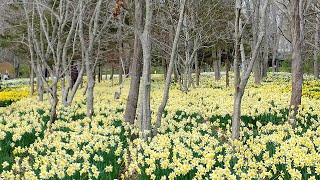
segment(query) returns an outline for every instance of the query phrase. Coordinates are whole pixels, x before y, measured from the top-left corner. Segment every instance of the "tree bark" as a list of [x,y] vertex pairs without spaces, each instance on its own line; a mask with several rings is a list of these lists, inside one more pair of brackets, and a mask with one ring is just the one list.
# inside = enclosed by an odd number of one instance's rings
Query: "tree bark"
[[[257,1],[253,1],[254,12],[253,13],[253,19],[252,17],[253,23],[252,30],[253,34],[253,38],[252,49],[254,49],[254,47],[257,41],[258,36],[258,32],[259,26],[258,27],[259,18],[260,4],[260,0],[255,0]],[[254,74],[255,84],[260,85],[261,83],[262,76],[261,75],[261,60],[259,57],[257,61],[255,61],[254,68]]]
[[[220,68],[221,54],[219,52],[219,49],[218,48],[216,49],[212,52],[214,61],[214,69],[215,79],[216,81],[220,80]],[[220,56],[219,58],[219,53],[220,55]]]
[[124,65],[123,58],[123,49],[122,34],[122,29],[120,26],[118,29],[118,46],[119,62],[118,70],[119,74],[119,85],[122,84],[123,80],[123,63]]
[[143,15],[144,3],[141,1],[135,1],[135,35],[134,44],[133,61],[131,67],[131,79],[129,92],[124,117],[126,122],[133,124],[136,117],[137,108],[139,95],[140,83],[140,78],[142,75],[142,46],[141,42],[139,38],[139,34],[141,30],[143,27]]
[[[276,14],[272,15],[274,16],[273,21],[275,25],[275,31],[273,43],[272,54],[272,70],[273,72],[277,72],[278,70],[278,63],[276,57],[277,59],[277,55],[279,47],[280,31],[278,25]],[[281,18],[279,24],[280,25],[281,23]]]
[[57,118],[57,112],[56,114],[58,101],[57,90],[57,79],[53,79],[52,85],[53,83],[52,89],[52,93],[50,93],[51,95],[51,106],[50,119],[50,123],[49,128],[51,128],[52,124],[54,124]]
[[30,83],[29,81],[30,89],[30,95],[33,96],[34,94],[34,71],[33,62],[31,62],[30,65]]
[[240,43],[241,59],[241,69],[242,73],[245,73],[247,66],[247,62],[245,53],[244,42],[243,38],[241,38]]
[[[244,43],[244,38],[240,38],[240,48],[241,62],[240,60],[241,66],[240,64],[241,68],[242,73],[245,73],[248,63],[246,57]],[[240,22],[239,27],[240,28],[239,32],[244,31],[243,27],[241,26],[243,26],[241,18],[240,17],[239,24]]]
[[166,79],[168,66],[167,65],[166,58],[162,58],[162,66],[164,75],[164,79]]
[[230,85],[229,70],[230,72],[230,64],[229,55],[227,51],[226,65],[226,87],[229,87]]
[[38,98],[41,103],[43,100],[44,89],[44,85],[41,77],[39,76],[42,76],[43,70],[42,71],[42,66],[38,61],[37,68],[38,70],[36,71],[38,72],[37,75],[37,84]]
[[260,47],[260,46],[265,34],[265,24],[264,20],[266,8],[268,4],[268,0],[265,0],[264,3],[263,8],[261,12],[260,32],[255,45],[253,49],[252,56],[248,66],[247,70],[242,76],[241,80],[238,78],[240,78],[239,59],[240,42],[239,25],[239,21],[241,9],[241,2],[242,1],[238,0],[236,2],[236,12],[235,35],[235,40],[236,38],[235,47],[235,58],[234,67],[235,75],[234,84],[235,88],[234,101],[234,106],[232,124],[232,140],[238,140],[240,136],[240,126],[241,108],[241,104],[243,95],[248,81],[255,63]]
[[108,66],[106,62],[105,67],[105,80],[108,80],[108,71],[107,73],[108,69]]
[[232,140],[234,140],[239,139],[240,133],[240,126],[241,106],[241,98],[239,86],[240,84],[240,71],[239,67],[240,63],[240,53],[239,55],[240,47],[240,35],[239,31],[240,25],[241,2],[241,0],[236,0],[235,9],[235,13],[236,17],[235,18],[235,39],[234,66],[234,86],[235,90],[234,99],[234,107],[232,123]]
[[102,71],[101,64],[99,61],[98,66],[98,83],[100,83],[102,79]]
[[199,86],[200,84],[200,70],[199,63],[198,54],[196,51],[195,58],[195,70],[196,78],[195,76],[196,82],[196,86]]
[[289,122],[294,125],[295,123],[295,118],[298,112],[299,105],[301,105],[302,90],[303,78],[303,58],[302,51],[303,53],[304,34],[303,29],[304,25],[303,14],[303,0],[294,0],[291,2],[292,10],[292,24],[291,28],[292,34],[292,51],[293,49],[292,56],[292,91],[290,105],[290,112],[293,111],[293,114],[290,114],[290,120]]
[[95,83],[94,78],[94,74],[92,70],[92,68],[89,61],[86,62],[87,80],[87,94],[86,92],[87,98],[86,97],[87,101],[86,103],[87,109],[87,114],[86,112],[87,117],[91,117],[93,115],[94,111],[93,102],[94,104],[94,87]]
[[134,122],[136,115],[137,106],[139,94],[140,82],[140,78],[142,74],[142,50],[141,43],[136,34],[135,38],[134,47],[134,55],[132,64],[131,75],[131,79],[129,92],[124,117],[125,117],[125,121],[131,123],[129,124],[134,124]]
[[269,53],[269,47],[268,42],[265,37],[265,43],[263,47],[263,60],[262,73],[262,77],[267,77],[268,67],[269,67],[268,65],[269,55],[268,57]]
[[[136,12],[138,17],[144,17],[144,27],[137,26],[136,30],[139,36],[141,42],[143,59],[143,67],[141,81],[140,98],[140,112],[138,120],[138,126],[141,133],[140,138],[145,139],[151,135],[151,117],[150,102],[151,80],[151,75],[150,71],[151,63],[151,33],[152,19],[153,9],[151,0],[136,0],[135,3]],[[145,10],[145,15],[143,15],[144,8]],[[145,8],[142,7],[145,5]]]
[[20,78],[20,63],[18,59],[18,57],[14,56],[14,78],[16,79]]
[[169,65],[167,74],[166,79],[164,93],[162,101],[158,109],[156,125],[155,130],[156,133],[157,131],[157,130],[161,125],[161,121],[164,109],[166,106],[169,96],[169,92],[171,80],[171,78],[174,68],[176,52],[178,47],[178,43],[180,35],[185,8],[186,0],[182,0],[180,7],[180,11],[178,24],[176,30],[174,41],[172,46],[172,50],[171,52]]
[[319,18],[317,14],[316,17],[316,29],[314,37],[315,39],[314,56],[314,77],[317,79],[319,79],[319,65],[318,61],[319,57],[319,30],[320,32]]
[[113,80],[114,72],[114,66],[115,65],[111,64],[111,69],[110,80]]

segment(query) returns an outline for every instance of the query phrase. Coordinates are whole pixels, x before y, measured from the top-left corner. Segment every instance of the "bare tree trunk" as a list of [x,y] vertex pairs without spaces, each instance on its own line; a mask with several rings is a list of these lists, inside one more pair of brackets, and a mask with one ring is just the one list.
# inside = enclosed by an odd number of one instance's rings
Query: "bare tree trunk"
[[[84,25],[83,21],[84,17],[82,10],[80,10],[79,17],[79,37],[81,45],[82,53],[82,58],[84,58],[85,62],[86,71],[87,77],[87,91],[86,89],[87,100],[86,105],[87,109],[86,116],[90,118],[91,118],[94,113],[94,93],[95,79],[94,81],[95,72],[94,74],[95,69],[95,65],[99,57],[100,42],[98,40],[98,31],[99,33],[103,31],[103,25],[102,29],[98,30],[99,26],[100,11],[101,9],[102,0],[98,0],[96,3],[94,12],[91,16],[90,23],[88,28],[88,32],[89,40],[85,42],[84,35],[84,30],[83,25]],[[98,49],[97,47],[98,53],[94,55],[96,56],[95,63],[93,60],[93,56],[92,58],[94,45],[94,44],[98,42]],[[79,1],[80,5],[80,9],[82,9],[84,5],[85,6],[84,0]],[[108,22],[111,17],[111,15],[108,20],[105,22]]]
[[167,65],[166,58],[162,58],[162,66],[164,75],[164,79],[166,79],[167,72],[168,66]]
[[31,62],[30,65],[30,83],[29,81],[30,89],[30,95],[33,96],[34,94],[34,71],[33,62]]
[[302,54],[303,50],[304,36],[303,27],[304,29],[303,10],[303,0],[294,0],[291,2],[292,10],[292,27],[291,25],[292,31],[292,46],[293,50],[292,55],[292,91],[290,105],[290,113],[293,109],[294,113],[290,115],[290,123],[294,125],[295,123],[295,117],[298,112],[299,105],[301,105],[302,88],[303,80],[303,58]]
[[94,104],[94,87],[95,83],[94,78],[94,74],[92,70],[92,68],[89,61],[86,62],[87,80],[87,94],[86,92],[87,98],[86,97],[87,101],[86,103],[87,109],[87,117],[91,117],[93,115],[94,111],[93,102]]
[[[131,123],[129,124],[134,124],[134,121],[136,116],[136,112],[139,94],[140,80],[140,79],[142,72],[142,50],[141,43],[137,35],[136,35],[135,39],[134,48],[134,55],[132,64],[131,75],[131,79],[130,88],[127,100],[126,108],[124,118],[125,116],[125,121]],[[135,22],[137,23],[141,23],[142,21],[140,16],[140,18],[141,22]]]
[[[150,136],[151,132],[150,133],[151,127],[151,118],[150,101],[151,79],[151,75],[150,71],[151,65],[151,36],[150,38],[151,33],[152,17],[153,12],[152,5],[152,1],[150,0],[145,0],[145,21],[142,33],[139,33],[139,37],[142,45],[143,59],[143,68],[141,82],[142,83],[141,87],[141,91],[140,98],[141,98],[140,105],[141,110],[139,125],[140,132],[142,132],[142,134],[141,138],[145,139]],[[140,0],[139,0],[140,4],[144,1]]]
[[234,86],[235,90],[234,99],[234,107],[232,123],[232,139],[235,140],[239,138],[240,134],[240,126],[241,106],[241,96],[239,87],[240,83],[240,71],[239,67],[240,63],[240,53],[239,55],[240,47],[240,35],[239,31],[240,25],[241,2],[241,0],[236,0],[235,9],[236,18],[235,21],[235,40],[234,69]]
[[318,14],[316,17],[316,29],[314,37],[315,39],[314,57],[314,77],[317,79],[319,79],[319,61],[318,63],[319,55],[319,32],[320,30],[319,25],[320,27],[319,22],[320,24],[319,19]]
[[[241,69],[242,73],[245,73],[248,63],[246,57],[244,43],[244,38],[241,38],[240,41],[240,45],[241,61]],[[239,24],[240,28],[239,26],[240,30],[238,31],[243,31],[244,29],[242,28],[243,24],[242,26],[242,21],[241,19],[239,20],[240,26]]]
[[[259,18],[260,4],[260,0],[256,0],[258,1],[253,1],[254,12],[253,13],[253,27],[252,25],[253,31],[253,40],[252,49],[253,49],[257,41],[258,36],[258,32],[259,26],[258,27]],[[261,85],[261,60],[259,57],[257,61],[255,61],[254,68],[254,72],[255,84]]]
[[241,70],[243,74],[246,70],[247,66],[246,54],[245,56],[244,42],[243,38],[241,38],[240,43],[241,60],[242,64],[241,65],[242,69]]
[[123,44],[121,34],[122,36],[122,29],[121,27],[117,28],[119,29],[118,32],[118,49],[119,53],[118,51],[119,57],[119,64],[118,68],[119,74],[119,85],[122,84],[123,80],[123,72],[124,74],[123,69]]
[[114,66],[115,65],[111,64],[111,69],[110,80],[113,80],[114,72]]
[[198,53],[196,51],[195,58],[195,72],[196,78],[195,76],[196,81],[195,79],[196,83],[196,86],[199,86],[200,84],[200,70],[198,57]]
[[229,87],[230,85],[230,80],[229,76],[230,66],[229,54],[227,52],[226,65],[226,87]]
[[269,48],[268,41],[266,39],[268,38],[265,38],[265,43],[263,49],[263,60],[262,73],[262,77],[266,77],[267,75],[269,65],[268,67],[268,65],[269,55],[268,57],[269,53]]
[[220,48],[215,49],[213,52],[212,51],[214,62],[214,69],[215,79],[216,81],[220,80],[221,76],[220,73],[221,57],[221,52],[218,51],[221,51]]
[[180,35],[183,19],[185,8],[186,0],[182,0],[180,7],[180,12],[178,24],[176,30],[175,36],[170,57],[170,61],[168,70],[166,78],[164,93],[162,101],[158,109],[156,125],[155,130],[156,133],[157,131],[157,130],[161,125],[161,121],[164,109],[167,103],[169,96],[169,92],[171,80],[171,78],[174,68],[176,52],[178,47],[178,43]]
[[261,60],[258,55],[258,58],[256,62],[255,61],[254,70],[254,74],[255,84],[260,85],[261,83],[261,62],[260,62]]
[[[25,12],[25,17],[27,25],[27,38],[30,57],[30,93],[32,97],[34,94],[34,73],[36,69],[34,59],[34,47],[32,41],[32,34],[33,24],[30,19],[29,14],[27,9],[26,4],[23,4],[24,14]],[[26,1],[24,0],[21,2],[25,3]]]
[[[277,55],[279,47],[280,35],[280,31],[278,27],[277,16],[276,14],[272,15],[274,16],[273,18],[273,22],[275,25],[275,29],[276,29],[274,33],[275,33],[274,36],[272,52],[272,70],[273,72],[277,72],[278,70],[278,63],[276,57],[277,59]],[[280,25],[281,23],[281,18],[279,24]]]
[[42,102],[43,100],[44,89],[44,85],[40,76],[42,75],[43,71],[41,66],[43,66],[39,63],[38,62],[37,69],[38,69],[37,72],[38,70],[37,77],[37,88],[39,101]]
[[108,66],[106,62],[105,67],[106,65],[105,70],[105,80],[108,80],[108,71],[107,73],[108,69]]
[[[175,63],[174,66],[174,73],[173,71],[174,75],[174,81],[176,84],[179,80],[180,79],[179,74],[177,69],[178,69],[177,65]],[[176,57],[175,56],[175,58],[176,58]]]
[[82,62],[81,68],[76,80],[71,89],[71,91],[67,99],[67,106],[70,106],[77,91],[80,85],[82,84],[83,80],[84,68],[85,70],[84,62]]
[[101,64],[99,61],[98,66],[98,83],[100,83],[102,79],[102,73]]
[[[262,66],[261,71],[261,77],[264,78],[262,77],[267,77],[269,65],[268,63],[269,61],[269,39],[267,38],[264,39],[263,52],[263,57],[261,62]],[[270,17],[266,18],[266,15],[264,20],[266,24],[271,24]],[[265,26],[264,28],[266,29],[262,30],[269,34],[269,32],[267,32],[267,28]],[[269,8],[267,8],[268,12],[269,12],[270,12]],[[271,13],[267,13],[269,14]]]
[[135,34],[134,45],[133,60],[131,66],[131,79],[129,92],[124,117],[126,122],[130,122],[128,123],[133,124],[136,117],[140,85],[140,78],[142,74],[142,46],[141,42],[139,38],[139,33],[141,33],[141,29],[143,28],[143,14],[144,5],[143,1],[139,0],[140,1],[135,1]]
[[262,40],[263,40],[265,33],[265,27],[264,29],[265,24],[264,20],[266,8],[268,4],[268,0],[265,0],[263,6],[261,13],[260,32],[255,45],[253,49],[252,56],[250,61],[246,72],[242,76],[241,80],[238,78],[240,78],[239,59],[240,41],[239,26],[239,21],[241,9],[241,2],[242,1],[238,0],[236,2],[236,12],[235,35],[236,40],[235,45],[235,56],[234,69],[235,73],[234,86],[235,86],[233,119],[232,120],[232,140],[238,140],[240,136],[240,126],[241,108],[241,104],[243,95],[249,78],[258,54]]
[[51,95],[51,106],[50,119],[50,123],[49,127],[51,128],[51,125],[54,124],[57,118],[57,112],[56,114],[58,101],[57,90],[57,79],[53,79],[52,85],[53,83],[52,89],[52,93],[50,93]]
[[16,79],[20,78],[20,63],[18,57],[14,56],[14,78]]

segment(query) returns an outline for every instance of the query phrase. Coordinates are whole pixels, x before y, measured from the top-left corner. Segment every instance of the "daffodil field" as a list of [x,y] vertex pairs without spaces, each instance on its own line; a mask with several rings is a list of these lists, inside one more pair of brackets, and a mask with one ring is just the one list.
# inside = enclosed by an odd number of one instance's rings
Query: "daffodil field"
[[[162,180],[169,179],[272,179],[320,179],[320,82],[306,76],[304,82],[302,103],[297,118],[296,126],[292,127],[287,121],[291,89],[290,74],[279,73],[271,75],[264,79],[260,87],[250,81],[243,97],[241,131],[240,141],[231,141],[231,120],[233,108],[233,86],[225,88],[225,79],[215,82],[212,76],[201,76],[201,85],[187,93],[180,91],[178,84],[172,84],[170,91],[170,97],[167,105],[159,132],[155,137],[144,140],[137,138],[139,132],[137,127],[131,127],[123,121],[123,115],[129,88],[129,80],[125,83],[120,99],[114,100],[114,92],[118,90],[118,86],[109,81],[104,81],[96,84],[94,97],[95,103],[95,116],[91,119],[86,118],[85,98],[83,94],[84,88],[80,89],[71,106],[65,109],[59,102],[58,109],[58,119],[49,131],[48,126],[50,105],[48,98],[43,102],[38,102],[36,97],[27,96],[9,106],[0,108],[0,172],[3,179],[115,179],[139,179],[143,180],[152,179]],[[152,79],[151,106],[153,123],[155,123],[157,110],[162,98],[164,83],[162,76],[153,75]]]
[[18,88],[13,88],[15,89],[9,88],[5,89],[2,91],[0,91],[0,107],[5,107],[23,98],[30,96],[29,88],[27,87],[20,87]]

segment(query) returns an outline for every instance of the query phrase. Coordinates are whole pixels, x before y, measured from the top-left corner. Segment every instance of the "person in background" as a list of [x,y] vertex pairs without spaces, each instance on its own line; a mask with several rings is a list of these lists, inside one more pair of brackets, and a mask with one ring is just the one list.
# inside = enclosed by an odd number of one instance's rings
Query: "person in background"
[[10,78],[8,71],[3,77],[4,80],[9,80]]

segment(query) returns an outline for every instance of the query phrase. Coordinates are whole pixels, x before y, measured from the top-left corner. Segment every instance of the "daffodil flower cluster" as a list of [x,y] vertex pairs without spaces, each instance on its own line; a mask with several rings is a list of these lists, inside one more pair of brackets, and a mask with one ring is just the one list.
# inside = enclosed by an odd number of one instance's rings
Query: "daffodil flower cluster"
[[[82,95],[84,89],[80,89],[71,106],[65,107],[59,104],[57,113],[58,119],[49,131],[48,122],[50,107],[49,98],[40,104],[35,97],[24,98],[8,107],[0,109],[0,157],[0,171],[2,179],[113,179],[117,178],[138,179],[291,179],[320,179],[320,128],[319,119],[320,113],[319,100],[316,95],[319,82],[308,78],[304,86],[302,104],[296,117],[296,128],[286,123],[292,112],[289,112],[290,92],[290,78],[288,74],[279,73],[267,77],[259,87],[250,80],[243,98],[240,139],[236,142],[231,140],[231,120],[233,108],[233,86],[226,88],[224,79],[215,82],[211,76],[204,76],[199,87],[186,93],[181,91],[178,84],[172,84],[169,98],[158,135],[146,140],[135,138],[139,131],[137,127],[126,124],[123,120],[123,115],[129,88],[129,82],[125,82],[120,99],[114,100],[114,92],[119,89],[108,80],[96,85],[94,95],[95,107],[94,116],[90,119],[85,117],[86,110],[85,99]],[[164,84],[161,76],[153,76],[151,95],[152,124],[155,123],[157,110],[162,98]]]

